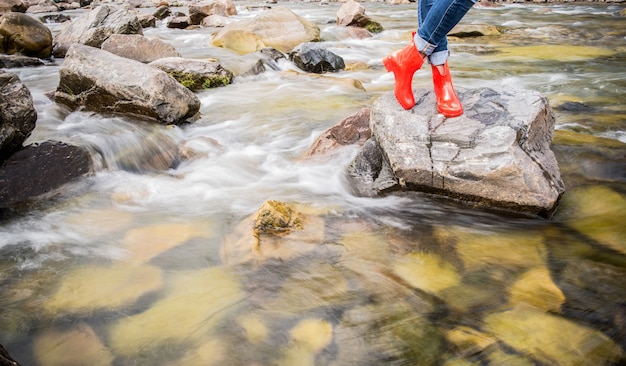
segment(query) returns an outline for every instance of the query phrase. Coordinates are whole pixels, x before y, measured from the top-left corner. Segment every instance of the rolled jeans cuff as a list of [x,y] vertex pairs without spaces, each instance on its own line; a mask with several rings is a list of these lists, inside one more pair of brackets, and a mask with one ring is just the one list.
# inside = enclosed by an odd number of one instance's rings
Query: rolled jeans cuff
[[431,53],[428,58],[430,64],[433,65],[441,65],[445,64],[448,58],[450,53],[449,50],[442,50],[444,51],[439,51]]
[[423,39],[416,33],[415,34],[414,39],[414,43],[418,51],[423,54],[427,56],[431,55],[437,46],[429,43]]

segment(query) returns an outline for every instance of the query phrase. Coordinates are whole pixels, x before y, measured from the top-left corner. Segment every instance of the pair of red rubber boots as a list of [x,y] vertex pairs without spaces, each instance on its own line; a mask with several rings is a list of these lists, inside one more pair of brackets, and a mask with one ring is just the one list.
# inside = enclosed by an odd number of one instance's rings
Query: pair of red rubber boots
[[[394,73],[395,82],[394,93],[398,101],[404,109],[408,110],[412,108],[415,104],[412,86],[412,81],[414,73],[422,67],[424,59],[415,46],[413,39],[409,44],[402,49],[395,52],[387,56],[383,59],[383,63],[387,71]],[[450,73],[447,62],[443,65],[444,71],[442,75],[436,66],[432,65],[432,76],[438,111],[446,117],[456,117],[463,114],[463,107],[454,89]]]

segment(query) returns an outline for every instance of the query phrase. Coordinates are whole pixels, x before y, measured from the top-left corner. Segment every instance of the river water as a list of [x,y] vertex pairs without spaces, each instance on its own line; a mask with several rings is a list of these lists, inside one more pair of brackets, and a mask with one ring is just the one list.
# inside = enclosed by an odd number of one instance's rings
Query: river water
[[[343,39],[334,23],[339,3],[280,3],[320,26],[325,44],[348,64],[366,66],[323,76],[303,73],[286,61],[260,75],[237,77],[232,85],[196,93],[202,102],[200,121],[181,127],[158,126],[84,112],[68,112],[45,96],[57,87],[60,59],[41,67],[12,69],[31,90],[38,114],[37,127],[28,142],[58,140],[89,146],[96,154],[98,172],[58,192],[48,204],[0,223],[0,342],[23,365],[432,365],[571,365],[623,364],[626,333],[626,179],[625,173],[626,131],[626,26],[618,5],[511,5],[473,8],[461,23],[496,26],[500,35],[451,40],[451,67],[457,88],[500,87],[538,90],[548,98],[556,113],[555,149],[567,190],[554,217],[545,220],[476,209],[457,202],[421,194],[401,194],[378,198],[364,198],[353,195],[343,173],[358,148],[346,147],[330,160],[301,159],[321,132],[393,89],[393,77],[382,68],[381,58],[404,45],[415,25],[416,5],[365,4],[367,14],[385,27],[383,32],[365,40]],[[248,218],[270,199],[292,204],[305,217],[303,234],[295,240],[276,239],[277,254],[246,260],[253,237]],[[144,32],[147,37],[165,40],[187,58],[215,58],[238,75],[250,65],[248,59],[209,45],[213,29],[173,30],[161,24]],[[238,20],[255,16],[261,4],[237,1]],[[161,167],[180,148],[194,156],[171,170]],[[430,87],[428,67],[416,74],[414,86]],[[225,256],[223,247],[244,247],[239,255]]]

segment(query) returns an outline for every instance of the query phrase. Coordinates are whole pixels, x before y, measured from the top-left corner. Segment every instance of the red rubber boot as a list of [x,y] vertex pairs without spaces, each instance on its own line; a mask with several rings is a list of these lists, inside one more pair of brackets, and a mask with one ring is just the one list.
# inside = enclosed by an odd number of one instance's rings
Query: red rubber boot
[[410,43],[402,49],[394,52],[383,59],[383,63],[387,71],[394,73],[395,82],[394,93],[397,100],[406,111],[413,108],[415,104],[412,86],[412,81],[414,73],[422,66],[424,60],[415,45],[412,38]]
[[432,75],[437,104],[438,111],[446,117],[457,117],[463,114],[463,107],[454,89],[450,72],[447,61],[444,65],[444,75],[440,74],[436,66],[432,64]]

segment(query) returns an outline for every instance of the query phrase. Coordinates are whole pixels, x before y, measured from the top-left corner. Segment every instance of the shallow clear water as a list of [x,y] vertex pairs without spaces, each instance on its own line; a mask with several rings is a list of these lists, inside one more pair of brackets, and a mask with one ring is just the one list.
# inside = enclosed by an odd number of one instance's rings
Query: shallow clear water
[[[499,86],[539,90],[555,107],[557,136],[554,147],[568,192],[555,216],[549,220],[520,217],[473,208],[457,202],[421,194],[368,198],[353,196],[343,174],[358,148],[349,146],[329,161],[301,159],[313,142],[325,130],[393,89],[393,76],[385,72],[380,59],[404,45],[415,25],[415,5],[364,4],[367,13],[387,30],[366,40],[336,40],[334,21],[340,4],[284,3],[292,10],[319,25],[329,48],[350,63],[367,63],[368,69],[321,75],[305,74],[285,61],[277,71],[237,78],[231,86],[199,92],[202,119],[184,128],[157,126],[84,112],[68,112],[45,96],[56,88],[60,59],[38,68],[12,69],[31,90],[38,113],[37,127],[28,141],[60,140],[88,146],[95,152],[99,169],[94,175],[65,188],[49,205],[0,223],[0,342],[22,364],[55,364],[59,353],[73,355],[83,364],[91,364],[94,353],[101,364],[299,365],[488,363],[569,364],[576,358],[591,364],[618,362],[615,349],[592,352],[585,344],[596,342],[626,347],[626,236],[624,231],[626,112],[623,96],[626,91],[626,30],[619,6],[563,5],[515,5],[472,9],[462,23],[497,25],[500,36],[451,40],[451,68],[458,88]],[[245,262],[240,256],[226,260],[222,248],[249,242],[251,231],[239,227],[269,199],[295,204],[306,215],[304,235],[277,257]],[[227,69],[245,69],[246,59],[210,45],[212,29],[170,30],[162,24],[144,34],[173,44],[185,58],[218,58]],[[162,162],[183,146],[197,154],[174,169],[162,170]],[[543,325],[552,322],[572,341],[562,345],[559,335],[544,335]],[[557,137],[568,130],[596,140],[571,143]],[[478,333],[482,343],[471,337],[471,348],[456,336],[466,328]],[[415,87],[430,85],[428,69],[416,73]],[[558,108],[566,102],[584,103],[586,108],[578,113]],[[533,330],[524,344],[508,334],[524,331],[526,326]],[[239,19],[256,14],[238,1]],[[533,352],[533,341],[557,347]],[[352,80],[359,80],[365,90],[355,87]]]

